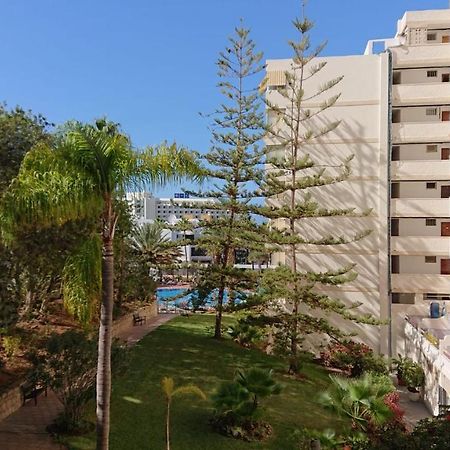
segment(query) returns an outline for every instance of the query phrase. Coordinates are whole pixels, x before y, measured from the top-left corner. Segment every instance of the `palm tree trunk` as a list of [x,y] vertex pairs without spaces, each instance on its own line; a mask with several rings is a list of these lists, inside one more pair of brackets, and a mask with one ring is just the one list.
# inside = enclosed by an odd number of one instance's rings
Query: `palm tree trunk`
[[105,206],[102,239],[103,239],[102,256],[102,292],[99,333],[98,342],[98,359],[96,387],[97,405],[96,413],[97,417],[97,450],[109,450],[110,411],[111,377],[111,356],[113,304],[114,302],[113,294],[114,280],[114,261],[113,240],[115,220],[112,211],[112,203],[110,199],[105,199]]
[[169,399],[167,404],[166,419],[166,450],[170,450],[170,401]]

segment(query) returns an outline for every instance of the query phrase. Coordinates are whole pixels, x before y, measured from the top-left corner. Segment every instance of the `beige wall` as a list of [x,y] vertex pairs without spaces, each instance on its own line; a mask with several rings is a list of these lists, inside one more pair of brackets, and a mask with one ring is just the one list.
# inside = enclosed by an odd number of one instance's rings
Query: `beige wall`
[[[315,271],[333,270],[355,263],[358,276],[355,281],[330,290],[327,286],[319,287],[320,291],[349,303],[362,302],[360,312],[370,314],[376,318],[387,318],[387,274],[386,259],[387,187],[387,126],[387,55],[335,57],[325,59],[327,64],[320,74],[307,82],[305,89],[307,93],[333,78],[343,75],[345,79],[324,99],[340,91],[341,96],[336,105],[319,116],[314,124],[318,129],[335,120],[343,120],[336,130],[304,149],[319,164],[337,164],[349,155],[354,155],[351,177],[345,182],[308,190],[313,199],[325,208],[355,207],[357,212],[373,209],[368,217],[344,217],[305,219],[297,224],[298,233],[308,239],[319,239],[328,235],[349,237],[368,229],[373,230],[369,237],[347,245],[328,246],[304,245],[297,258],[301,269]],[[333,323],[340,328],[358,332],[361,338],[378,351],[387,352],[386,339],[380,339],[381,327],[363,327],[334,318]],[[267,71],[290,70],[290,60],[268,61]],[[273,89],[267,92],[269,101],[282,107],[286,107],[279,93]],[[274,262],[284,263],[286,258],[282,253],[274,256]],[[306,106],[315,109],[323,98],[318,98]],[[283,198],[271,199],[269,203],[277,205],[283,202]],[[268,121],[276,121],[275,115],[269,114]],[[329,169],[330,175],[335,173],[334,169]]]
[[436,226],[426,226],[426,219],[414,218],[399,218],[399,232],[400,236],[441,236],[441,222],[449,221],[445,219],[436,219]]

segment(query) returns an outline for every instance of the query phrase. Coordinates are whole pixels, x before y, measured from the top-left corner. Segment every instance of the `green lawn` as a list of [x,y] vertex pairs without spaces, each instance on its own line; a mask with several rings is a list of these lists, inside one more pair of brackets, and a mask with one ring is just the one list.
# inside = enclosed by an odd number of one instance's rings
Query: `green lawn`
[[[329,383],[327,374],[322,368],[312,363],[306,364],[303,372],[308,378],[302,381],[292,379],[285,374],[286,367],[277,358],[268,356],[258,351],[243,349],[229,340],[217,341],[207,335],[207,329],[213,325],[213,316],[194,316],[189,318],[177,318],[150,334],[132,349],[131,362],[126,374],[114,380],[112,399],[112,420],[110,448],[114,450],[164,450],[164,400],[160,387],[160,381],[163,376],[172,376],[177,384],[195,383],[209,395],[222,380],[231,380],[236,369],[254,366],[273,368],[277,373],[277,378],[284,386],[283,393],[265,401],[265,417],[274,426],[274,435],[269,441],[262,443],[247,443],[222,436],[213,432],[208,423],[212,410],[210,403],[193,397],[175,398],[172,410],[172,450],[219,450],[262,449],[287,450],[295,448],[290,438],[294,429],[304,426],[320,429],[338,427],[337,421],[316,403],[318,393],[326,389]],[[94,449],[95,438],[93,434],[86,437],[72,437],[68,443],[70,449]],[[93,421],[94,406],[90,413]]]

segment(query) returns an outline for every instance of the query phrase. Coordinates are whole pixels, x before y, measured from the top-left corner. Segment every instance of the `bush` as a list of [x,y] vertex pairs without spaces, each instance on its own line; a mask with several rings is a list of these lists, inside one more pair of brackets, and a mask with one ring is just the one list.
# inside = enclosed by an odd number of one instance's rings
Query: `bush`
[[228,330],[228,334],[232,337],[235,342],[244,347],[249,348],[256,345],[259,341],[260,342],[263,336],[263,332],[261,328],[256,326],[251,325],[244,320],[246,319],[241,319],[234,325],[230,326]]
[[215,414],[212,420],[213,428],[223,434],[250,441],[264,439],[270,435],[272,430],[271,426],[264,422],[257,420],[260,410],[260,400],[269,396],[277,394],[281,392],[281,385],[276,382],[273,378],[273,374],[271,370],[253,368],[246,371],[239,371],[237,375],[233,381],[222,383],[212,398],[215,408]]
[[420,388],[424,385],[425,381],[425,375],[423,370],[420,364],[413,362],[407,366],[404,370],[403,374],[403,378],[410,391],[414,392],[418,392]]
[[374,354],[373,350],[365,344],[351,341],[345,341],[341,343],[330,343],[326,351],[320,353],[322,362],[325,366],[340,369],[348,372],[351,377],[358,377],[367,372],[371,372],[384,374],[388,374],[387,366],[384,360],[381,356]]
[[3,336],[2,341],[3,339],[3,346],[6,356],[9,358],[17,355],[20,349],[21,342],[21,338],[18,336]]

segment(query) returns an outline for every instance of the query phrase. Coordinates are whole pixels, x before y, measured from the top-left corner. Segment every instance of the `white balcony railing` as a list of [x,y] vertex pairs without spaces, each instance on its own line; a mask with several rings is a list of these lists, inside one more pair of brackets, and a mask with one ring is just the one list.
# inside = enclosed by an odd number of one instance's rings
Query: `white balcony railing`
[[419,181],[446,180],[450,180],[450,160],[436,160],[432,161],[428,160],[405,160],[403,161],[393,161],[391,164],[391,170],[392,180],[415,180]]
[[432,236],[396,236],[391,238],[391,253],[394,255],[406,255],[429,256],[437,256],[450,257],[450,237]]
[[410,217],[431,218],[435,217],[440,218],[445,218],[450,217],[450,199],[446,198],[400,198],[391,200],[391,217]]
[[450,139],[450,121],[437,122],[428,122],[424,123],[420,122],[414,122],[392,123],[392,140],[394,144],[411,143],[417,143],[448,142]]
[[401,47],[393,49],[393,63],[395,68],[420,67],[447,66],[450,59],[450,45],[437,44],[435,45],[429,45],[415,46]]
[[431,293],[450,294],[450,275],[430,274],[391,274],[391,283],[392,291],[398,293]]
[[394,106],[421,105],[441,105],[450,103],[450,85],[447,83],[435,83],[433,84],[416,84],[394,85],[392,89],[392,98]]

